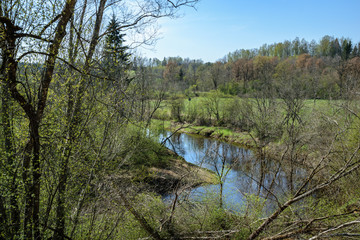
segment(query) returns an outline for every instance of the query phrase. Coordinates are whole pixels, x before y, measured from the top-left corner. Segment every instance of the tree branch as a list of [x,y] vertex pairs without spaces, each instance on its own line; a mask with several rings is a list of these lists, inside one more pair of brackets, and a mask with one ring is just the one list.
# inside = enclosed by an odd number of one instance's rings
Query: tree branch
[[194,7],[194,5],[200,0],[195,0],[185,1],[183,2],[178,0],[175,4],[174,1],[168,0],[166,1],[171,4],[174,8],[178,8],[182,6],[187,6]]
[[46,25],[45,25],[39,34],[40,37],[44,32],[45,32],[48,27],[49,27],[55,22],[63,15],[60,14],[58,15],[53,19]]
[[4,23],[14,31],[18,31],[23,29],[22,28],[18,26],[14,25],[10,19],[4,16],[0,16],[0,22],[3,23]]
[[344,223],[332,228],[325,231],[321,232],[317,235],[309,239],[309,240],[313,240],[317,239],[330,232],[332,232],[340,229],[343,228],[354,225],[359,224],[360,224],[360,220],[355,220],[353,221]]
[[56,57],[58,54],[61,43],[66,34],[66,26],[70,19],[73,13],[75,5],[78,0],[68,0],[61,14],[61,18],[56,28],[54,40],[52,44],[50,45],[49,50],[50,55],[46,62],[46,67],[45,73],[41,81],[39,93],[39,98],[37,110],[37,118],[40,119],[44,111],[46,103],[48,91],[49,86],[52,79],[53,72],[54,70]]
[[37,39],[43,41],[52,43],[53,41],[49,39],[42,38],[40,35],[36,35],[27,33],[18,33],[14,35],[16,39],[17,38],[27,37]]
[[135,209],[127,199],[124,194],[120,192],[119,194],[121,198],[124,203],[124,205],[128,211],[129,211],[142,226],[154,239],[159,240],[163,240],[163,239],[156,230],[151,227],[147,222],[145,218],[139,214],[137,210],[135,210]]
[[[299,190],[291,199],[290,199],[280,207],[257,228],[249,237],[248,240],[251,240],[257,238],[265,228],[269,225],[287,208],[294,203],[320,190],[328,186],[343,177],[353,172],[360,167],[360,163],[356,161],[357,165],[351,164],[352,167],[349,170],[349,165],[355,157],[359,150],[360,146],[358,146],[355,150],[350,158],[344,166],[335,173],[326,181],[322,183],[317,185],[311,189],[301,194]],[[308,178],[303,185],[307,185],[311,178]],[[321,162],[324,160],[322,158]]]

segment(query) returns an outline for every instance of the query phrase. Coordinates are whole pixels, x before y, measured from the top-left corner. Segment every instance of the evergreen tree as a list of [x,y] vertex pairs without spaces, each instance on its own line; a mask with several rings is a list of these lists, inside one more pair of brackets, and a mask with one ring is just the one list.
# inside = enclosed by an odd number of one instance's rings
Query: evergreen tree
[[358,57],[359,55],[359,50],[357,46],[355,45],[353,49],[351,54],[351,58]]
[[350,55],[350,54],[352,51],[352,44],[351,40],[345,39],[342,42],[342,58],[345,60],[349,59]]
[[107,27],[108,34],[106,35],[104,51],[104,58],[105,72],[109,75],[110,79],[119,80],[128,84],[131,80],[128,75],[128,71],[131,65],[130,58],[131,54],[128,53],[129,47],[124,45],[125,39],[124,41],[125,34],[120,33],[120,25],[114,14]]
[[331,42],[330,55],[331,57],[335,57],[336,55],[341,56],[341,49],[340,44],[338,38],[337,38]]
[[360,56],[360,48],[359,50],[360,45],[356,46],[356,44],[351,53],[351,58],[358,57]]

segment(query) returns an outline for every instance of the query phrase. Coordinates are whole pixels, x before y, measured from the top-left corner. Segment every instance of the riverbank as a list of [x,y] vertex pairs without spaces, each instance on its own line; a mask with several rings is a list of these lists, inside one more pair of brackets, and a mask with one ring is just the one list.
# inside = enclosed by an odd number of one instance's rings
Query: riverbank
[[198,135],[205,137],[213,138],[218,140],[237,145],[244,148],[251,149],[255,149],[256,145],[254,141],[250,135],[246,132],[242,132],[223,127],[205,126],[196,126],[189,124],[178,123],[170,121],[157,120],[153,120],[154,125],[170,131],[175,132]]
[[122,181],[124,185],[133,184],[137,185],[139,188],[160,194],[162,195],[174,192],[179,189],[192,188],[202,185],[217,184],[217,179],[215,173],[207,169],[188,162],[182,157],[172,151],[167,149],[167,150],[161,153],[161,157],[166,159],[166,165],[146,167],[143,166],[130,169],[124,169],[119,172],[122,177]]
[[[154,125],[158,128],[168,130],[174,132],[182,133],[210,138],[225,142],[243,148],[251,150],[256,154],[259,152],[259,147],[256,143],[257,139],[252,138],[248,132],[243,132],[224,127],[206,126],[196,126],[189,124],[180,123],[166,120],[152,120]],[[268,159],[280,159],[284,157],[280,153],[284,152],[285,146],[278,142],[270,142],[263,148],[262,154],[265,154]]]

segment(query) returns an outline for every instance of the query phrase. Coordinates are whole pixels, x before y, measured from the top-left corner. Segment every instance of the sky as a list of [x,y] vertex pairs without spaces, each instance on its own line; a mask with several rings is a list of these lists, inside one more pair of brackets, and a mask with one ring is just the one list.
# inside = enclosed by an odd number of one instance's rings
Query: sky
[[190,8],[184,8],[179,11],[180,18],[159,20],[159,39],[154,46],[139,49],[142,56],[150,58],[157,58],[161,60],[165,57],[178,57],[196,59],[201,59],[206,62],[213,62],[238,49],[247,49],[258,48],[265,43],[270,44],[287,40],[292,40],[297,37],[306,39],[309,43],[313,39],[318,41],[325,35],[337,37],[348,37],[354,42],[360,42],[360,0],[240,0],[202,0],[196,5],[196,9]]

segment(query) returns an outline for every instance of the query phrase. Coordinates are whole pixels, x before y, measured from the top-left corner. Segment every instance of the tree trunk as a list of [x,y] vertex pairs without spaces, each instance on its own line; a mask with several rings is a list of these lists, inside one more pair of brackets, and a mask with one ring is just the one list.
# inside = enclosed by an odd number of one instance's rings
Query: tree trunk
[[31,160],[32,146],[32,142],[33,141],[29,140],[25,147],[23,162],[23,168],[22,175],[25,191],[25,209],[24,222],[23,224],[25,239],[32,239],[33,235],[32,228],[33,227],[32,220],[32,208],[33,204],[32,191],[32,182],[30,176],[30,166]]
[[31,125],[32,138],[33,146],[33,157],[32,162],[33,170],[32,174],[33,182],[33,190],[32,188],[33,196],[33,213],[32,211],[33,217],[32,215],[33,221],[34,239],[39,240],[41,239],[40,224],[40,192],[41,174],[40,151],[40,146],[39,125],[38,120],[35,120]]
[[0,240],[5,240],[6,238],[4,237],[11,238],[11,234],[9,232],[9,227],[7,223],[7,219],[8,219],[6,212],[5,203],[5,198],[0,195],[0,232],[2,232],[2,234],[0,236]]
[[219,206],[221,210],[223,207],[223,182],[221,179],[220,186],[220,199]]
[[[44,74],[41,80],[40,87],[38,93],[38,100],[37,105],[33,104],[29,99],[25,98],[17,88],[18,83],[17,78],[17,71],[18,69],[16,57],[16,44],[17,38],[16,31],[22,29],[16,26],[9,20],[6,25],[6,44],[4,53],[6,58],[5,73],[4,81],[10,91],[12,96],[19,104],[25,113],[30,122],[29,129],[29,140],[25,147],[23,162],[23,171],[22,175],[25,187],[25,199],[24,224],[24,235],[26,239],[32,239],[41,240],[40,225],[40,193],[41,173],[40,150],[40,141],[39,128],[43,115],[47,100],[48,89],[53,75],[56,60],[60,47],[62,41],[66,34],[66,27],[74,10],[76,0],[69,0],[66,3],[55,30],[55,35],[53,40],[49,47],[49,55],[45,62],[46,66]],[[32,162],[32,170],[30,166]]]
[[[14,141],[12,133],[11,119],[10,112],[11,111],[10,94],[7,84],[2,84],[1,88],[2,90],[2,98],[1,119],[2,123],[4,140],[5,148],[5,153],[7,161],[7,165],[11,167],[12,171],[11,170],[9,178],[12,179],[10,185],[10,218],[7,220],[10,220],[11,231],[11,236],[15,237],[19,235],[20,225],[20,214],[17,199],[18,199],[17,190],[16,180],[17,176],[17,171],[14,167],[14,158],[15,154]],[[5,74],[6,57],[3,55],[3,63],[1,67],[0,74],[3,75]]]
[[[72,89],[71,84],[69,87],[69,99],[67,113],[67,124],[69,127],[67,131],[67,136],[64,144],[64,148],[60,165],[59,185],[58,202],[56,210],[56,230],[54,233],[54,239],[59,240],[64,239],[65,233],[65,215],[66,217],[65,208],[66,189],[68,174],[68,166],[70,155],[71,157],[72,146],[75,140],[74,137],[81,123],[81,111],[82,99],[85,89],[87,76],[81,76],[80,81],[79,87],[76,95],[76,99],[73,98]],[[108,0],[101,0],[96,16],[96,20],[92,37],[84,68],[84,75],[88,72],[93,55],[98,42],[99,34],[106,2]],[[72,55],[72,62],[76,56],[76,55]],[[85,12],[86,5],[84,5],[83,12]]]

